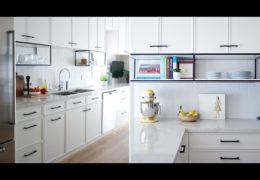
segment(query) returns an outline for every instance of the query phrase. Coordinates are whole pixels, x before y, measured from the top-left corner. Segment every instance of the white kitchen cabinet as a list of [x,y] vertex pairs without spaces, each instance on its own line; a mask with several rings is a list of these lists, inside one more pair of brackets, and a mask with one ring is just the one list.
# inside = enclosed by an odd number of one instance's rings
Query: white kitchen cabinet
[[115,121],[116,127],[120,127],[121,125],[125,124],[129,121],[130,113],[130,92],[129,87],[122,87],[117,89],[117,102],[118,106],[116,108],[116,123]]
[[103,51],[105,50],[105,17],[89,17],[89,48],[90,50]]
[[189,133],[189,162],[192,163],[234,163],[238,162],[243,163],[260,163],[260,158],[258,158],[260,153],[259,133]]
[[70,21],[72,21],[71,17],[51,17],[51,41],[53,46],[55,46],[66,47],[71,48],[71,44],[72,24],[71,26],[72,22]]
[[232,53],[259,53],[260,51],[260,17],[230,17],[230,45],[234,45],[233,46],[229,48],[231,54]]
[[119,17],[106,17],[105,20],[105,26],[106,30],[118,30],[119,28],[119,20],[120,22]]
[[159,31],[158,25],[159,21],[159,17],[131,17],[131,21],[130,28],[131,28],[130,35],[131,42],[130,43],[130,49],[131,53],[158,53],[158,48],[152,46],[156,46],[158,45]]
[[185,133],[182,139],[182,142],[181,143],[175,159],[174,163],[186,163],[190,162],[188,160],[188,151],[189,147],[188,138],[188,133]]
[[89,34],[88,29],[89,31],[88,23],[89,25],[88,19],[90,18],[86,17],[72,17],[72,43],[75,43],[71,45],[74,47],[72,48],[83,49],[87,49],[89,48],[88,43]]
[[44,148],[43,153],[44,151],[44,162],[50,162],[55,159],[63,155],[65,152],[64,146],[65,142],[64,134],[65,126],[65,119],[64,112],[60,112],[62,113],[58,113],[47,116],[44,119],[44,145],[43,143]]
[[66,111],[66,133],[65,131],[66,137],[66,142],[65,144],[66,148],[66,152],[68,152],[80,146],[85,144],[86,140],[85,141],[86,127],[85,121],[86,117],[86,107],[84,106],[80,107],[79,107],[69,110]]
[[193,18],[191,17],[162,17],[161,20],[161,39],[159,43],[159,44],[164,45],[168,46],[166,47],[159,48],[159,52],[162,53],[193,53]]
[[129,36],[129,17],[120,17],[119,22],[119,36],[118,40],[119,38],[118,47],[118,53],[123,54],[129,54],[129,41],[130,43]]
[[42,150],[41,143],[37,143],[30,146],[28,146],[19,150],[15,152],[15,162],[18,163],[41,163],[42,161]]
[[101,134],[101,130],[102,112],[102,105],[101,101],[98,101],[87,105],[86,120],[86,127],[87,131],[86,136],[87,142],[88,142],[100,136]]
[[45,44],[50,44],[50,17],[15,17],[14,20],[15,24],[16,38],[17,41],[22,41],[34,43]]
[[195,53],[228,53],[228,49],[227,47],[223,47],[220,45],[228,45],[228,18],[226,17],[195,17],[195,23],[194,21],[195,29],[194,37],[195,45]]

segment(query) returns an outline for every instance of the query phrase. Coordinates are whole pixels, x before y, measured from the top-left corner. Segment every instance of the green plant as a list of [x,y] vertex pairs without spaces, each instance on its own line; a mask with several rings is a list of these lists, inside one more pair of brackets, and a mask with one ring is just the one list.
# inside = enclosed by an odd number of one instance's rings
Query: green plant
[[108,77],[109,79],[108,75],[101,75],[100,77],[100,81],[108,81]]
[[181,69],[177,68],[175,68],[174,67],[173,72],[181,72]]

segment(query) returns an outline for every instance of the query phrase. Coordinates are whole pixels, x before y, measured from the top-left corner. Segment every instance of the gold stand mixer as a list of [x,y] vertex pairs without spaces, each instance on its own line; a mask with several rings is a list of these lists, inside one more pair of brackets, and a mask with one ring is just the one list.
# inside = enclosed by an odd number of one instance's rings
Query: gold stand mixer
[[144,100],[143,102],[140,102],[140,109],[142,116],[140,120],[141,122],[146,123],[153,123],[158,121],[157,119],[157,115],[159,115],[161,110],[159,103],[154,103],[155,98],[156,99],[154,91],[151,89],[147,89],[145,92],[145,96],[141,98],[145,99]]

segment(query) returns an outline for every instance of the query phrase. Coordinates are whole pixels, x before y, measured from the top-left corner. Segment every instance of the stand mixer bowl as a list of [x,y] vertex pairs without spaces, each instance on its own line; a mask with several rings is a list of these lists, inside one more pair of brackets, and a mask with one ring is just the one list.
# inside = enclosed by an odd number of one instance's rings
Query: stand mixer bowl
[[154,117],[159,114],[160,114],[160,110],[161,110],[159,103],[147,102],[140,102],[140,109],[142,116],[147,117]]

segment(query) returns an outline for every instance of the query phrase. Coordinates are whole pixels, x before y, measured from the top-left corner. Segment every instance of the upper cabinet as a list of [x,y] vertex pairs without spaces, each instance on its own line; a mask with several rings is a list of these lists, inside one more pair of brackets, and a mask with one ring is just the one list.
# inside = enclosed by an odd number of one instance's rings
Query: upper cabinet
[[230,45],[234,45],[229,48],[230,53],[259,53],[260,51],[260,17],[230,17]]
[[226,17],[196,17],[194,22],[195,26],[195,34],[194,32],[195,38],[194,36],[195,42],[195,48],[194,48],[196,53],[226,53],[228,52],[228,48],[224,47],[221,46],[223,45],[227,45],[228,43],[228,18]]
[[28,42],[42,44],[50,44],[50,17],[15,17],[14,20],[15,23],[16,39],[18,41]]
[[52,45],[57,46],[72,48],[79,49],[88,49],[88,17],[53,17],[51,18],[52,40]]
[[119,53],[122,54],[129,54],[129,17],[120,17],[119,22],[119,46],[118,44],[119,49]]
[[136,17],[131,19],[131,53],[193,53],[193,17]]
[[158,45],[158,39],[159,35],[158,28],[159,18],[157,17],[132,17],[130,26],[131,30],[130,35],[131,42],[130,43],[130,49],[131,53],[158,53],[158,48],[156,47],[152,47]]
[[194,22],[195,26],[195,31],[194,35],[195,43],[195,53],[260,53],[260,17],[196,17]]
[[105,26],[106,30],[118,30],[119,28],[120,18],[118,17],[106,17],[105,19],[106,23],[105,21]]
[[71,47],[71,33],[72,35],[71,21],[72,21],[70,17],[52,17],[51,20],[51,35],[52,45],[56,46],[67,47]]
[[89,17],[89,49],[91,50],[104,51],[105,49],[105,17]]

